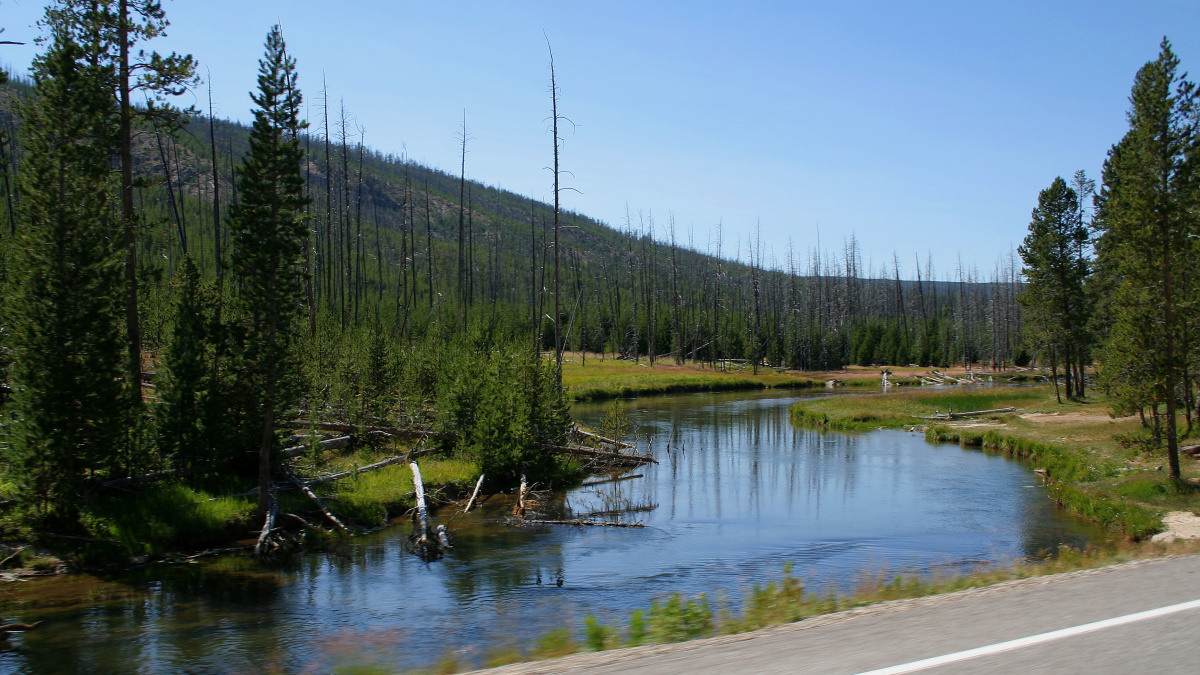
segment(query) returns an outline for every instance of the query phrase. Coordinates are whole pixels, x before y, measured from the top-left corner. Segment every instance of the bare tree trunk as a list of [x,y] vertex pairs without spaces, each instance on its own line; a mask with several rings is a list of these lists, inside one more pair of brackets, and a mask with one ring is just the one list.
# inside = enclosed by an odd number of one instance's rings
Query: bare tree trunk
[[119,128],[120,160],[120,186],[122,210],[123,244],[125,249],[126,311],[126,320],[128,351],[129,386],[134,404],[140,406],[142,401],[141,382],[141,340],[138,295],[137,262],[132,170],[132,132],[131,75],[129,51],[129,14],[128,0],[119,0],[118,9],[119,70],[118,76],[120,103]]

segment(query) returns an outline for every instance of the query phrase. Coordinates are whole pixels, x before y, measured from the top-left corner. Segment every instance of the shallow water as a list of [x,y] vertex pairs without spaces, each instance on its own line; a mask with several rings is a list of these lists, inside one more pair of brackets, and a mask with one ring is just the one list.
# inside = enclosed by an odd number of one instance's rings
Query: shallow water
[[[0,589],[4,619],[46,620],[44,627],[16,639],[0,656],[0,672],[317,672],[361,662],[399,669],[427,667],[451,652],[464,664],[478,663],[488,652],[529,645],[533,639],[563,625],[578,631],[589,612],[613,623],[665,593],[720,593],[734,608],[746,587],[778,578],[788,562],[810,588],[850,587],[865,575],[884,571],[950,572],[1054,549],[1062,543],[1080,546],[1103,532],[1057,510],[1028,466],[979,451],[926,443],[921,435],[894,430],[847,434],[796,429],[787,420],[787,408],[803,394],[745,393],[653,397],[621,402],[661,463],[626,472],[643,477],[581,488],[549,497],[541,509],[547,518],[618,509],[635,509],[609,519],[646,524],[644,529],[548,526],[510,527],[503,523],[512,501],[497,495],[472,514],[452,520],[455,547],[445,559],[427,564],[403,551],[408,526],[396,526],[342,545],[337,551],[304,555],[284,569],[268,571],[240,558],[116,574],[32,580]],[[572,412],[582,422],[596,424],[610,404],[577,405]],[[449,508],[434,521],[449,520]]]

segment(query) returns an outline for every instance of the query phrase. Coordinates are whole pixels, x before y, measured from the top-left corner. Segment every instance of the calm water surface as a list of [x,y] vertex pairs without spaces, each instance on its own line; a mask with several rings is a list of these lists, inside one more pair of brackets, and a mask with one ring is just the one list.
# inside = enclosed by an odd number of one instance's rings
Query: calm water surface
[[[47,624],[0,651],[0,672],[318,672],[359,662],[399,669],[427,667],[453,652],[462,664],[479,663],[489,652],[528,645],[538,636],[563,625],[578,630],[587,613],[615,622],[667,593],[722,593],[734,607],[747,586],[778,578],[788,562],[810,588],[849,587],[865,575],[885,570],[941,572],[1025,556],[1103,536],[1100,531],[1057,510],[1027,466],[979,451],[926,443],[920,434],[891,430],[855,434],[821,433],[792,427],[786,409],[802,396],[776,392],[668,396],[620,402],[661,463],[627,472],[643,477],[580,488],[549,497],[541,509],[547,519],[612,510],[622,514],[593,516],[646,524],[644,529],[544,526],[514,528],[503,524],[512,502],[496,496],[476,512],[450,522],[456,547],[444,560],[426,564],[403,550],[407,526],[394,526],[343,545],[337,551],[304,555],[283,570],[264,570],[246,559],[233,558],[186,566],[161,566],[130,573],[35,580],[0,588],[4,619],[45,620]],[[595,425],[611,403],[575,406],[575,418]]]

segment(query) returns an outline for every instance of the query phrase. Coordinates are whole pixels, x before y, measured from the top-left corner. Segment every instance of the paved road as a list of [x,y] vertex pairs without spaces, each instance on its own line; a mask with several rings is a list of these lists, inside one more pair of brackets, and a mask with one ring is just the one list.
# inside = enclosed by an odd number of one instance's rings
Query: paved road
[[[1141,673],[1200,673],[1200,601],[1200,588],[1200,554],[1134,562],[1101,569],[1018,581],[941,596],[889,603],[746,634],[666,646],[656,646],[577,655],[553,661],[516,665],[484,671],[490,675],[550,673],[655,675],[673,673],[728,675],[735,673],[864,673],[888,668],[888,673],[915,672],[942,675],[950,673],[1085,673],[1089,675]],[[1073,632],[1065,630],[1121,617],[1126,621]],[[980,656],[961,652],[995,646],[1012,648]],[[937,666],[918,662],[948,655],[954,660]],[[1035,636],[1034,644],[1005,645],[1001,644]],[[1069,635],[1045,635],[1059,630]]]

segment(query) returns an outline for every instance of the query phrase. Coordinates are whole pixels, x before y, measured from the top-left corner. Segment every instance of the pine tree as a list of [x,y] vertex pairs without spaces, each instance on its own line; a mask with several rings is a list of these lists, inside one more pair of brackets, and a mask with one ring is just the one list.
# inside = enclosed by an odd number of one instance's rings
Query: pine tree
[[[125,316],[128,378],[132,382],[141,382],[141,334],[137,269],[136,231],[137,223],[134,205],[132,134],[137,123],[153,122],[157,126],[174,132],[182,119],[182,112],[166,103],[166,97],[179,95],[196,84],[195,63],[191,55],[133,52],[137,44],[163,35],[169,24],[160,0],[58,0],[46,10],[46,24],[68,35],[88,51],[89,62],[103,66],[111,104],[117,109],[116,130],[109,140],[109,153],[118,160],[122,242],[125,252]],[[141,388],[132,386],[128,388],[136,403],[141,401]],[[145,105],[135,107],[132,97],[137,94],[145,95]]]
[[308,203],[300,170],[303,153],[298,134],[306,125],[298,119],[302,98],[296,87],[295,60],[289,56],[278,24],[268,33],[265,55],[259,62],[258,93],[250,95],[256,106],[248,153],[238,172],[239,202],[231,207],[230,230],[233,241],[232,270],[239,283],[238,299],[242,313],[243,375],[242,390],[254,393],[256,408],[250,418],[260,430],[258,471],[260,512],[268,510],[270,497],[270,466],[272,449],[277,446],[275,416],[295,404],[299,390],[299,376],[294,346],[295,320],[303,305],[303,244],[306,233],[302,210]]
[[1089,274],[1089,262],[1082,253],[1088,239],[1088,233],[1079,220],[1078,195],[1058,176],[1049,187],[1039,193],[1038,205],[1033,211],[1028,233],[1018,250],[1025,264],[1022,272],[1029,284],[1018,300],[1033,316],[1027,325],[1035,340],[1040,341],[1050,354],[1053,377],[1057,391],[1057,367],[1059,354],[1064,356],[1068,399],[1073,397],[1076,390],[1072,383],[1072,356],[1079,350],[1081,330],[1086,323],[1084,296],[1084,283]]
[[23,228],[18,256],[20,292],[14,303],[15,387],[20,423],[17,438],[28,468],[27,487],[42,513],[70,514],[86,479],[131,468],[121,464],[127,418],[121,381],[121,341],[118,321],[122,288],[120,251],[111,222],[110,148],[117,124],[107,85],[111,70],[93,63],[65,31],[55,31],[48,49],[34,64],[35,97],[23,110],[22,141],[26,154],[20,181]]
[[1196,87],[1177,73],[1179,61],[1164,38],[1158,58],[1139,69],[1130,97],[1129,132],[1110,152],[1104,168],[1104,185],[1099,200],[1096,221],[1102,234],[1098,248],[1107,259],[1104,268],[1114,281],[1108,305],[1114,316],[1112,330],[1104,349],[1102,378],[1120,401],[1140,407],[1148,404],[1156,418],[1165,407],[1165,437],[1171,477],[1180,478],[1176,421],[1178,399],[1188,363],[1187,333],[1200,316],[1195,271],[1197,267],[1196,166],[1198,149]]
[[191,467],[199,462],[217,458],[211,456],[213,424],[209,420],[212,411],[211,398],[214,393],[212,364],[211,293],[202,283],[200,273],[190,256],[185,256],[177,278],[177,297],[172,335],[163,358],[163,377],[159,383],[159,407],[158,411],[159,451],[172,458],[172,463],[179,467]]

